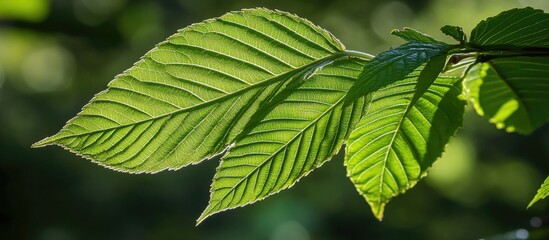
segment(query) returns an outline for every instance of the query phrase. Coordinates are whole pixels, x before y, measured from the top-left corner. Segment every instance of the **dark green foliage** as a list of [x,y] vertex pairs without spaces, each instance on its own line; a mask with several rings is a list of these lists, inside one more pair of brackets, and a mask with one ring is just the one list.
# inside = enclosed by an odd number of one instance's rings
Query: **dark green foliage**
[[454,26],[446,25],[441,28],[441,31],[445,34],[452,37],[462,45],[466,43],[467,40],[466,37],[465,33],[464,33],[462,28],[458,26]]

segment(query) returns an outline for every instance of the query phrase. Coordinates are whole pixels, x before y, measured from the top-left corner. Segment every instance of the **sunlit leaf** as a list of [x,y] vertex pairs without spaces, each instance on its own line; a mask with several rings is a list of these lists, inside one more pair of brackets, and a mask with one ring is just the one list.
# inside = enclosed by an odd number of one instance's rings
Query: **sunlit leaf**
[[469,72],[465,80],[466,91],[469,99],[473,104],[478,114],[486,117],[499,128],[504,128],[510,132],[515,131],[526,134],[530,133],[545,123],[549,120],[549,57],[505,57],[493,59],[489,61],[475,65]]
[[198,221],[203,220],[214,213],[251,203],[290,187],[301,178],[330,159],[336,154],[356,123],[362,115],[365,103],[364,98],[360,98],[351,104],[344,104],[346,92],[350,88],[361,71],[364,63],[355,61],[339,61],[320,70],[298,87],[286,90],[285,94],[274,102],[272,108],[268,109],[265,116],[253,124],[253,128],[228,151],[217,170],[212,186],[210,203]]
[[530,203],[529,202],[528,208],[529,208],[534,204],[540,200],[545,199],[548,195],[549,197],[549,176],[548,176],[542,185],[541,185],[536,194]]
[[[378,219],[382,218],[385,205],[394,197],[413,187],[419,179],[423,177],[430,166],[441,154],[445,146],[462,122],[465,103],[461,98],[461,83],[457,77],[439,77],[427,88],[430,76],[436,77],[444,65],[440,58],[429,64],[428,69],[420,73],[421,67],[410,74],[405,78],[381,89],[373,94],[368,110],[350,135],[347,148],[346,163],[348,175],[361,195],[363,195],[371,207],[374,214]],[[423,78],[425,83],[418,82],[418,78]]]
[[491,46],[498,46],[509,45],[519,47],[549,47],[549,14],[545,13],[541,10],[526,7],[521,9],[514,9],[502,12],[496,16],[487,19],[481,22],[472,30],[471,35],[470,43],[476,46],[484,47]]
[[331,34],[307,21],[287,13],[262,9],[251,9],[231,13],[182,29],[147,53],[140,61],[110,82],[108,89],[95,96],[75,118],[71,119],[59,133],[36,143],[35,147],[53,144],[58,145],[106,167],[122,171],[135,172],[156,172],[168,169],[176,169],[199,162],[221,152],[234,141],[236,136],[242,132],[253,114],[293,79],[299,80],[321,66],[337,58],[344,48]]

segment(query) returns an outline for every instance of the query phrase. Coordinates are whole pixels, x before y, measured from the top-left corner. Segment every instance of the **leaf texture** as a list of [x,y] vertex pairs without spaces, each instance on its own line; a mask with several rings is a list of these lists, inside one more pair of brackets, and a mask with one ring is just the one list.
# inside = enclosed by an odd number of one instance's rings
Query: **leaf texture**
[[539,47],[549,47],[549,18],[549,14],[545,13],[541,10],[526,7],[521,9],[514,9],[500,13],[500,14],[482,21],[472,30],[470,42],[473,45],[485,47],[491,45],[508,45],[520,47],[528,47],[532,48]]
[[299,79],[311,73],[314,69],[335,59],[344,49],[343,45],[329,33],[306,20],[284,12],[261,9],[250,9],[231,13],[184,28],[151,50],[138,62],[108,84],[108,89],[95,96],[76,117],[68,121],[59,133],[36,143],[34,147],[56,144],[108,168],[130,172],[156,172],[168,169],[176,169],[199,162],[223,151],[244,128],[254,113],[282,89],[293,79]]
[[[373,94],[367,111],[350,135],[346,149],[346,157],[345,162],[348,175],[360,194],[364,196],[371,207],[374,214],[378,219],[382,219],[385,205],[394,197],[415,185],[419,179],[426,175],[426,171],[441,154],[450,138],[462,124],[465,103],[461,97],[461,83],[459,78],[439,76],[429,88],[422,93],[417,91],[422,84],[417,83],[422,69],[421,66],[405,78],[383,88]],[[432,63],[440,70],[444,65],[439,63]]]
[[480,63],[474,66],[468,73],[464,82],[466,87],[466,92],[470,101],[472,102],[478,114],[486,117],[499,128],[504,128],[510,132],[516,131],[525,134],[529,134],[549,120],[549,76],[549,57],[504,57],[493,59],[484,63]]
[[317,72],[299,86],[287,90],[284,97],[277,99],[261,120],[254,123],[254,127],[228,151],[223,158],[212,183],[210,203],[203,213],[198,222],[217,212],[249,204],[290,187],[302,177],[321,165],[337,153],[354,126],[361,116],[365,105],[364,98],[359,98],[351,104],[344,104],[347,90],[353,85],[363,66],[364,61],[348,60],[341,60],[325,67]]

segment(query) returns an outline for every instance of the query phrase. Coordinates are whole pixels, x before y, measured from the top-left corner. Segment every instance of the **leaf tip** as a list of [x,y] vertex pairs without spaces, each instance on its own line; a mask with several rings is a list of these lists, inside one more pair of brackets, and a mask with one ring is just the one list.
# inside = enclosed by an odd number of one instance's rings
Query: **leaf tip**
[[209,204],[206,208],[201,214],[196,221],[195,227],[196,226],[200,225],[203,221],[212,215],[218,212],[219,211],[212,211],[211,204]]
[[204,221],[206,217],[203,218],[201,215],[196,221],[195,226],[196,227],[200,225],[203,221],[203,219]]
[[369,205],[374,216],[377,220],[382,221],[384,216],[384,210],[386,205],[388,201],[370,200],[367,197],[366,200]]
[[389,33],[392,35],[393,35],[397,36],[403,32],[409,31],[414,29],[408,27],[404,27],[401,29],[394,29]]
[[530,208],[541,199],[542,199],[544,198],[540,198],[537,194],[530,202],[527,206],[526,209],[528,210]]
[[386,204],[384,203],[380,203],[382,204],[376,204],[371,206],[372,210],[373,213],[376,218],[377,219],[382,222],[384,214],[384,209]]
[[394,29],[389,33],[392,35],[396,35],[400,33],[402,31],[398,29]]
[[31,148],[38,148],[47,146],[52,144],[56,141],[55,140],[54,136],[52,136],[43,139],[31,145]]

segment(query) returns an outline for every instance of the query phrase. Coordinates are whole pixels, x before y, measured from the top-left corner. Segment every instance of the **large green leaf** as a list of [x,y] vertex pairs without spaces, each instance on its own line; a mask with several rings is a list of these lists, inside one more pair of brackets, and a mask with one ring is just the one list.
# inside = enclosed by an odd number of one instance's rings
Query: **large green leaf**
[[549,47],[549,18],[549,14],[544,13],[542,10],[538,10],[528,7],[520,9],[514,9],[500,13],[499,15],[492,17],[480,22],[472,31],[471,36],[470,43],[480,47],[509,45],[519,47]]
[[544,182],[538,190],[536,194],[530,203],[529,202],[528,208],[529,208],[534,204],[540,200],[545,199],[548,195],[549,197],[549,175],[545,180]]
[[394,197],[412,187],[425,175],[426,171],[441,154],[445,146],[462,122],[465,103],[461,97],[461,83],[458,77],[439,77],[427,89],[429,78],[438,76],[438,71],[444,66],[438,59],[423,71],[419,67],[405,78],[383,88],[373,94],[368,110],[359,122],[349,137],[345,162],[347,169],[348,175],[361,195],[363,195],[371,207],[374,214],[378,219],[382,218],[385,205]]
[[235,144],[223,158],[215,176],[212,186],[210,203],[198,221],[203,221],[206,217],[221,211],[249,204],[292,186],[298,180],[327,161],[336,154],[356,123],[362,115],[365,103],[363,96],[350,104],[344,104],[346,93],[362,70],[364,63],[350,60],[336,62],[320,70],[301,85],[287,90],[286,95],[276,100],[266,114],[260,121],[253,123],[254,128]]
[[510,132],[515,131],[526,134],[530,133],[542,125],[549,120],[549,57],[505,57],[493,59],[489,61],[475,65],[469,72],[465,80],[466,91],[469,99],[473,104],[478,114],[486,117],[499,128],[504,128]]
[[199,162],[221,152],[234,141],[236,136],[242,132],[253,114],[292,79],[299,80],[321,66],[339,57],[344,49],[343,45],[329,33],[305,20],[284,12],[261,9],[251,9],[232,13],[184,28],[154,48],[132,67],[108,84],[108,89],[95,96],[76,117],[70,120],[58,134],[36,143],[34,147],[56,144],[106,167],[122,171],[137,172],[156,172],[167,169],[176,169]]

